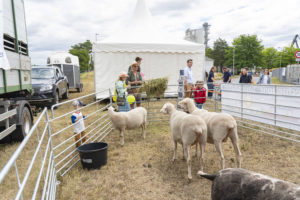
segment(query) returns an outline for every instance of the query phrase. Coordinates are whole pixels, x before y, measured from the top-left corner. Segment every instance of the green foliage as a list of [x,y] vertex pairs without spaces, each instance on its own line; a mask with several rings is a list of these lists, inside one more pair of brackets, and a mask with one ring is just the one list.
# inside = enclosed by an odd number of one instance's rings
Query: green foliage
[[286,67],[288,65],[297,63],[295,59],[295,55],[294,57],[296,51],[300,51],[300,49],[299,48],[289,47],[283,47],[285,48],[281,51],[277,52],[277,56],[276,65],[278,67],[280,67],[280,56],[281,58],[281,67]]
[[221,69],[225,64],[225,60],[226,62],[225,56],[225,52],[228,48],[228,44],[227,44],[226,40],[224,40],[220,38],[218,38],[214,43],[214,45],[212,53],[212,57],[214,60],[214,64],[215,66],[219,66]]
[[233,53],[234,51],[234,55],[235,69],[240,69],[244,67],[252,68],[255,66],[262,66],[263,62],[263,55],[262,53],[263,47],[261,44],[262,41],[258,39],[256,35],[240,35],[239,37],[234,39],[233,43],[232,43],[234,47],[229,47],[229,48],[225,50],[226,54],[225,56],[226,60],[225,64],[228,66],[232,66],[233,64]]
[[87,40],[83,43],[79,43],[72,46],[70,47],[73,49],[78,49],[76,50],[82,49],[86,49],[90,54],[92,51],[92,42],[91,44],[90,40]]
[[212,59],[213,59],[213,54],[212,56],[213,52],[212,54],[213,50],[213,49],[209,47],[208,46],[205,50],[205,52],[206,56]]
[[268,48],[263,49],[262,53],[263,57],[263,66],[261,67],[270,69],[276,67],[276,63],[278,59],[278,53],[276,49],[272,47]]
[[70,53],[73,55],[78,56],[79,60],[80,68],[81,71],[87,71],[89,66],[89,61],[90,59],[88,50],[84,49],[70,49],[69,52]]
[[92,44],[90,40],[86,40],[85,42],[76,44],[70,47],[72,48],[69,51],[70,53],[79,57],[80,66],[80,70],[82,71],[86,71],[89,69],[87,68],[93,69],[93,67],[94,63],[92,59],[90,61],[90,56],[89,56],[92,52]]

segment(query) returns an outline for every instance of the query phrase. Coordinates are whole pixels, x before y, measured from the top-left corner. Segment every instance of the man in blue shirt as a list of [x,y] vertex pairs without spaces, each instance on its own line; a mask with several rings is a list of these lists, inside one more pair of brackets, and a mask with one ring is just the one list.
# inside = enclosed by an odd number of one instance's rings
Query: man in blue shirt
[[223,78],[223,82],[226,83],[230,83],[231,81],[231,74],[228,68],[226,67],[224,67],[223,70],[224,71]]
[[187,62],[187,66],[184,70],[184,87],[185,93],[184,97],[187,98],[191,98],[192,96],[193,85],[192,72],[191,68],[193,64],[193,60],[192,59],[188,59]]

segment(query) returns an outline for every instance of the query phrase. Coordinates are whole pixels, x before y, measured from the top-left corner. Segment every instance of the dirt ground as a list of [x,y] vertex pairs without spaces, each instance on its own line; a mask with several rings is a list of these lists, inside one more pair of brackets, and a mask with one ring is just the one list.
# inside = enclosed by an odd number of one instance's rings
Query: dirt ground
[[[211,182],[202,178],[198,178],[196,174],[199,168],[199,160],[193,157],[192,170],[193,179],[190,184],[187,179],[187,167],[186,162],[181,159],[182,155],[181,148],[178,149],[178,159],[174,164],[171,160],[173,151],[173,145],[168,125],[161,125],[147,127],[147,137],[143,141],[140,129],[129,131],[125,134],[125,147],[119,146],[119,135],[117,131],[113,131],[105,141],[109,143],[108,158],[108,164],[99,170],[82,170],[80,163],[66,175],[62,180],[58,194],[59,199],[167,199],[210,199]],[[248,132],[244,129],[239,129],[240,141],[240,147],[243,154],[243,158],[242,167],[251,170],[285,180],[300,184],[300,158],[299,145],[269,136],[263,135],[259,133]],[[219,158],[213,145],[208,144],[206,150],[204,171],[211,173],[219,171]],[[235,167],[235,155],[230,141],[227,141],[223,146],[226,162],[226,167]]]
[[[151,125],[147,127],[147,135],[145,141],[141,135],[141,129],[130,130],[125,133],[125,144],[123,148],[119,144],[119,133],[115,130],[104,139],[109,144],[108,155],[108,163],[99,170],[83,170],[80,162],[63,177],[58,179],[62,182],[58,186],[57,199],[115,199],[119,200],[126,199],[181,199],[210,199],[210,194],[211,182],[205,179],[199,178],[196,174],[200,165],[198,158],[193,158],[192,167],[192,172],[193,178],[192,182],[188,182],[187,177],[187,165],[185,161],[181,159],[182,155],[181,147],[178,148],[178,160],[174,163],[171,161],[173,153],[173,144],[170,131],[168,125]],[[240,146],[243,156],[242,167],[251,170],[295,183],[300,185],[300,144],[291,142],[243,128],[239,128]],[[219,157],[213,145],[207,144],[205,152],[205,164],[204,171],[210,173],[216,173],[219,169]],[[20,171],[25,172],[32,156],[34,151],[34,147],[37,143],[37,139],[33,137],[25,149],[17,163]],[[14,196],[14,192],[17,185],[15,177],[10,175],[0,186],[0,199],[9,199]],[[94,78],[92,73],[86,73],[81,77],[84,84],[84,93],[71,93],[69,98],[73,98],[83,95],[88,94],[94,91],[94,86],[92,81]],[[2,168],[19,144],[19,143],[0,145],[0,167]],[[226,167],[235,167],[235,156],[233,148],[229,139],[223,146],[223,150],[226,161]],[[51,125],[53,129],[58,130],[66,126],[66,123],[62,121]],[[66,112],[71,108],[65,108],[61,107],[55,111],[58,115]],[[29,180],[27,187],[29,188],[33,186],[35,182]],[[59,140],[63,141],[70,136],[61,136]],[[34,168],[37,172],[39,168],[37,164]],[[155,103],[156,106],[162,106],[162,103]],[[194,154],[195,148],[193,147],[192,153]],[[10,174],[14,174],[13,169]]]

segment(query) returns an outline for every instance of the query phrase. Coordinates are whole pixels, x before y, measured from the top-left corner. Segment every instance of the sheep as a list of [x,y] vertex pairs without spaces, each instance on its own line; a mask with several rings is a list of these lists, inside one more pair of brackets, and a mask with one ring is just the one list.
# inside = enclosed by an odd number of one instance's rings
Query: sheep
[[203,169],[204,161],[204,154],[207,135],[207,128],[205,123],[200,117],[186,114],[185,112],[179,111],[176,110],[174,105],[170,103],[165,103],[162,108],[160,112],[170,114],[170,127],[173,138],[174,146],[173,163],[176,159],[177,143],[181,144],[183,148],[183,154],[186,158],[188,167],[188,179],[190,180],[192,179],[191,170],[191,162],[190,149],[193,144],[199,143],[201,147],[200,146],[201,151],[200,160],[200,168]]
[[111,120],[115,128],[120,131],[120,143],[122,147],[124,144],[124,133],[126,129],[133,129],[141,126],[142,128],[142,133],[144,140],[146,136],[146,130],[147,113],[146,109],[142,107],[138,107],[127,112],[115,112],[113,107],[111,105],[108,109],[108,113]]
[[211,200],[223,200],[242,199],[246,200],[259,199],[266,199],[279,200],[283,199],[288,200],[293,200],[300,199],[300,186],[292,183],[277,179],[254,172],[247,170],[239,168],[228,168],[224,169],[213,175],[207,174],[200,171],[197,174],[212,181],[213,181],[211,193]]
[[224,113],[209,112],[204,109],[198,109],[195,105],[194,101],[190,98],[186,98],[179,102],[179,106],[182,107],[185,112],[190,113],[194,115],[197,115],[203,118],[207,125],[207,136],[208,134],[207,142],[215,145],[216,149],[220,156],[221,169],[225,169],[225,161],[224,156],[222,150],[222,142],[226,142],[228,137],[231,139],[236,155],[237,165],[238,168],[241,168],[241,152],[238,145],[238,141],[237,124],[235,119],[231,115]]

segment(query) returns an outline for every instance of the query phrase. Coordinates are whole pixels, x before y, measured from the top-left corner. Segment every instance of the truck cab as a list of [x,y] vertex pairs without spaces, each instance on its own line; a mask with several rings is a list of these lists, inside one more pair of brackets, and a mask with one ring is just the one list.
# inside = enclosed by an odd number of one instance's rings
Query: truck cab
[[32,94],[31,75],[31,61],[28,52],[28,48],[26,24],[24,4],[24,0],[1,0],[0,3],[0,77],[0,140],[5,139],[12,139],[21,140],[28,134],[33,122],[33,116],[30,103],[25,99]]

